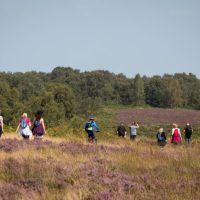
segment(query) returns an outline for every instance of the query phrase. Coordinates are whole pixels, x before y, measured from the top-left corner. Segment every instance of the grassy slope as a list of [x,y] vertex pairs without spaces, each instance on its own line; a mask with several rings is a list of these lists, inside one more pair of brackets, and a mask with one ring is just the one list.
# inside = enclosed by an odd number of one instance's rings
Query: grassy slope
[[5,135],[0,144],[0,199],[68,199],[123,199],[196,199],[200,199],[200,162],[199,158],[200,150],[200,143],[196,142],[189,146],[174,146],[170,144],[163,148],[158,147],[153,140],[145,138],[141,138],[134,142],[131,142],[127,139],[120,139],[99,141],[99,145],[89,145],[85,144],[85,140],[78,140],[72,137],[67,139],[53,138],[47,138],[50,142],[26,142],[14,139],[15,135]]
[[163,148],[157,146],[155,139],[151,139],[150,135],[153,137],[158,127],[141,127],[139,130],[139,136],[135,142],[131,142],[128,137],[124,139],[119,139],[115,134],[116,121],[111,109],[108,109],[96,117],[99,124],[104,127],[98,135],[98,145],[90,145],[86,144],[86,138],[83,129],[70,129],[70,131],[61,127],[57,127],[52,130],[48,130],[50,136],[62,132],[60,135],[65,137],[56,137],[46,136],[43,142],[37,141],[25,142],[16,138],[16,134],[6,134],[1,138],[0,145],[0,199],[18,199],[22,200],[31,199],[35,200],[40,199],[48,200],[61,199],[65,200],[94,199],[106,200],[149,199],[185,200],[200,199],[200,162],[199,158],[200,150],[200,139],[195,137],[190,146],[183,145],[177,146],[169,144]]

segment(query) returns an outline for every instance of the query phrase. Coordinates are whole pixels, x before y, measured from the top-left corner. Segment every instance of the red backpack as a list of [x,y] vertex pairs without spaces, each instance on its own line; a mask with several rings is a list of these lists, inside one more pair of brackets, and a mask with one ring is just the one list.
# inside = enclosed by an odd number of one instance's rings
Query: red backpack
[[175,137],[179,136],[179,132],[178,128],[175,128],[173,135]]

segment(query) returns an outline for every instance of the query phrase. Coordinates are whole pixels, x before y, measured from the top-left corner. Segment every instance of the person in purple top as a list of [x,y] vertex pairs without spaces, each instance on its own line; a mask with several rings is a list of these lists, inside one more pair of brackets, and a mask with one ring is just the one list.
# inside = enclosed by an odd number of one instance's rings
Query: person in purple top
[[44,119],[42,117],[43,113],[42,111],[38,111],[35,116],[35,119],[34,119],[32,131],[34,136],[37,137],[43,137],[43,136],[46,132],[45,124],[44,123]]

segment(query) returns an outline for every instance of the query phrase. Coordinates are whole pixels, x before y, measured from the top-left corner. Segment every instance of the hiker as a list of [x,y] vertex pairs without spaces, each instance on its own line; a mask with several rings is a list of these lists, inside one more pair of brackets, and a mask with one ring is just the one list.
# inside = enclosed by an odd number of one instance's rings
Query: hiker
[[137,130],[139,127],[138,123],[136,121],[132,122],[132,124],[130,126],[130,138],[131,140],[135,140],[137,134]]
[[46,134],[46,130],[43,117],[42,117],[43,115],[43,111],[37,111],[36,116],[35,114],[35,119],[34,119],[32,131],[34,136],[34,138],[43,138],[43,135]]
[[123,123],[122,123],[118,126],[117,131],[117,133],[119,137],[126,137],[127,131],[126,133],[126,129]]
[[89,143],[93,143],[95,141],[96,143],[95,129],[98,133],[100,130],[97,124],[94,120],[94,117],[90,117],[88,122],[85,123],[85,127],[84,128],[88,135],[88,141]]
[[4,130],[3,117],[1,113],[1,109],[0,112],[0,138],[2,135]]
[[177,124],[174,123],[173,125],[172,134],[171,143],[176,144],[182,143],[181,142],[181,140],[182,138],[180,129],[179,129]]
[[191,140],[191,137],[193,130],[189,122],[186,124],[186,126],[184,130],[185,136],[185,140],[186,144],[189,144]]
[[162,146],[165,146],[166,142],[166,135],[163,129],[164,128],[160,128],[157,133],[156,135],[157,141],[158,144]]
[[24,139],[28,139],[31,140],[32,138],[32,133],[30,129],[31,125],[31,122],[27,115],[27,113],[23,113],[18,125],[17,129],[16,130],[17,134],[18,132],[19,138],[21,135]]

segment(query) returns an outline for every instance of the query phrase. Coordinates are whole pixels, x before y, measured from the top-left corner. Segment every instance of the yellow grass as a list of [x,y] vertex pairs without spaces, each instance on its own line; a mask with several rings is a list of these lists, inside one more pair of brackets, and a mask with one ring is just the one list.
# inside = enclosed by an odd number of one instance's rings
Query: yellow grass
[[[137,180],[139,185],[144,186],[144,190],[142,194],[134,189],[127,192],[136,199],[154,199],[158,189],[158,197],[163,194],[162,199],[177,200],[184,200],[200,199],[200,169],[200,145],[197,141],[187,147],[185,144],[175,146],[169,143],[164,147],[157,146],[156,142],[151,139],[138,138],[133,142],[128,139],[113,139],[113,141],[99,141],[97,146],[103,145],[104,148],[114,148],[110,150],[95,152],[91,145],[91,152],[87,153],[81,153],[75,154],[62,150],[56,146],[63,142],[69,142],[73,141],[74,136],[67,138],[52,138],[46,135],[44,140],[51,140],[56,147],[50,148],[47,146],[38,150],[33,146],[27,147],[27,149],[19,149],[15,151],[9,152],[0,151],[0,161],[2,164],[5,160],[12,159],[18,162],[21,169],[18,174],[14,174],[13,168],[6,171],[5,166],[0,166],[0,184],[10,183],[14,183],[19,179],[27,179],[40,180],[44,187],[42,193],[32,190],[27,198],[22,191],[19,196],[14,199],[45,199],[52,200],[56,199],[71,200],[90,199],[91,195],[95,200],[101,191],[107,191],[107,186],[95,179],[92,183],[90,178],[81,176],[79,164],[84,163],[96,158],[108,160],[112,164],[102,166],[105,172],[113,173],[117,172],[122,173]],[[71,169],[70,175],[66,179],[66,184],[60,188],[57,186],[59,182],[56,171],[60,166]],[[16,134],[12,133],[6,133],[1,140],[18,138]],[[40,165],[39,160],[44,161],[50,159],[50,162],[44,163],[45,166],[39,166],[40,171],[36,171],[35,166]],[[86,144],[85,140],[75,139],[77,143]],[[110,192],[117,192],[111,184]],[[94,189],[92,192],[88,187],[93,184]],[[98,163],[93,167],[98,171]],[[87,169],[89,174],[92,168]],[[118,199],[116,195],[113,199]],[[60,178],[62,179],[65,173]],[[181,187],[186,188],[181,190]]]

